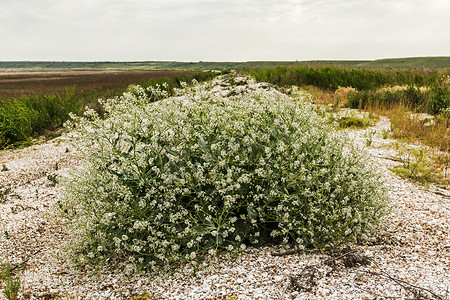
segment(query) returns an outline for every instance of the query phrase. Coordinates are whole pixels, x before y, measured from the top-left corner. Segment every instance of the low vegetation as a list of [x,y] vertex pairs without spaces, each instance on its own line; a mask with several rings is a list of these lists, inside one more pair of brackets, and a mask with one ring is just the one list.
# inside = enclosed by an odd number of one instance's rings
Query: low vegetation
[[330,120],[332,122],[337,122],[338,126],[338,128],[343,129],[364,129],[374,124],[374,120],[373,118],[365,117],[360,117],[352,115],[348,115],[350,116],[342,116],[337,118],[331,117]]
[[4,263],[0,262],[0,287],[2,287],[3,291],[3,295],[5,296],[7,300],[15,300],[19,298],[19,293],[21,285],[19,276],[12,273],[12,268],[10,264],[8,263]]
[[54,94],[52,95],[41,95],[25,96],[20,99],[16,99],[0,102],[0,146],[4,146],[11,145],[20,141],[30,141],[30,139],[44,133],[44,130],[53,130],[62,125],[67,118],[69,112],[80,113],[86,104],[81,97],[75,97],[73,90],[69,90],[63,95]]
[[419,141],[427,145],[441,150],[445,152],[450,152],[450,142],[449,125],[450,127],[449,116],[441,115],[434,116],[411,113],[407,108],[400,106],[392,110],[388,110],[384,113],[391,118],[392,137],[400,140],[412,142]]
[[352,87],[358,90],[373,90],[388,85],[407,85],[428,86],[437,83],[446,71],[437,69],[425,70],[408,69],[402,70],[376,69],[365,69],[334,66],[292,66],[290,67],[280,66],[275,68],[263,69],[251,69],[247,71],[259,81],[267,82],[281,86],[289,86],[293,85],[300,86],[304,86],[311,85],[324,90],[336,91],[339,87]]
[[394,146],[398,154],[394,159],[401,163],[392,169],[397,175],[426,185],[431,184],[442,187],[447,187],[450,183],[450,157],[449,153],[439,152],[432,149],[420,146],[413,146],[402,143],[395,143]]
[[[269,82],[284,88],[294,85],[299,86],[312,94],[315,103],[332,105],[334,109],[341,107],[346,107],[369,111],[376,114],[388,116],[392,121],[392,136],[410,141],[417,140],[446,152],[450,150],[450,120],[450,74],[448,69],[354,69],[346,67],[328,66],[281,67],[267,69],[254,69],[248,72],[254,75],[256,79]],[[350,122],[349,127],[354,120],[341,119],[341,126],[346,126],[344,122]]]
[[339,248],[359,240],[368,238],[376,231],[385,212],[386,193],[380,178],[361,152],[353,148],[343,133],[334,130],[312,104],[304,100],[296,100],[277,92],[247,89],[230,97],[217,96],[210,92],[211,84],[178,91],[186,98],[165,98],[169,95],[165,89],[134,87],[119,98],[105,102],[105,119],[92,110],[86,111],[84,117],[73,116],[73,120],[68,124],[73,139],[80,148],[87,167],[63,181],[64,199],[62,210],[70,221],[75,239],[73,243],[82,263],[113,257],[116,262],[121,259],[133,268],[137,265],[147,268],[174,261],[198,258],[224,251],[235,251],[250,246],[270,244],[291,244],[300,248],[317,249]]

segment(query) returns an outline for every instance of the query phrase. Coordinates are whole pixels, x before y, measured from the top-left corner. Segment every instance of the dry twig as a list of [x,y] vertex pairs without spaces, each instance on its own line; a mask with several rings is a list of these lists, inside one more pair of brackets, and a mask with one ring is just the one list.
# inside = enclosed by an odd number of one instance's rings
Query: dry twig
[[[431,290],[429,289],[414,285],[404,280],[394,277],[386,272],[382,271],[378,272],[370,271],[365,271],[369,274],[374,275],[391,280],[402,287],[406,290],[411,292],[415,297],[419,297],[416,299],[433,299],[444,300],[444,297],[437,294]],[[433,297],[422,298],[425,296],[421,293],[424,292],[428,293]]]

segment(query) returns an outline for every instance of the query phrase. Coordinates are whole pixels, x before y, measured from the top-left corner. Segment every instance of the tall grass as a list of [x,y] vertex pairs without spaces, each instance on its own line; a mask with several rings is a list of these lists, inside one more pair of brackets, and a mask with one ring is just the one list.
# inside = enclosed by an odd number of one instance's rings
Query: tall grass
[[335,90],[341,87],[346,87],[350,86],[360,90],[373,90],[389,84],[398,85],[409,85],[426,86],[434,84],[439,81],[444,71],[421,69],[389,70],[387,69],[374,69],[364,68],[360,69],[334,66],[307,66],[285,67],[280,66],[268,69],[251,69],[247,71],[257,79],[255,80],[268,82],[280,86],[299,85],[297,86],[311,85],[328,90]]
[[384,112],[391,118],[391,128],[393,133],[393,137],[408,140],[420,140],[426,145],[434,147],[443,151],[450,152],[450,130],[449,132],[450,119],[444,115],[439,115],[434,118],[424,118],[417,114],[412,114],[406,107],[399,105],[399,106],[390,111]]
[[374,91],[370,90],[366,90],[357,92],[353,92],[348,95],[347,104],[350,108],[354,108],[367,109],[376,107],[380,108],[384,108],[388,110],[400,106],[398,105],[404,106],[413,111],[427,113],[433,115],[438,115],[443,111],[450,107],[450,88],[444,84],[435,84],[429,88],[421,89],[411,85],[405,89],[396,89],[398,90],[383,89]]

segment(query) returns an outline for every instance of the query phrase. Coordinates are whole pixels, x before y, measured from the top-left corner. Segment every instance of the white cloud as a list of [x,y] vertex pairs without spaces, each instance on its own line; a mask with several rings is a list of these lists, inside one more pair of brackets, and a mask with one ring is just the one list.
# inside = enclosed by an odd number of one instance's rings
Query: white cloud
[[354,0],[199,0],[62,0],[58,1],[44,0],[37,1],[25,0],[6,1],[0,0],[0,9],[2,13],[0,29],[0,44],[2,48],[1,60],[39,60],[251,60],[354,59],[405,56],[450,55],[444,51],[450,48],[450,19],[447,15],[450,10],[450,0],[370,0],[366,1]]

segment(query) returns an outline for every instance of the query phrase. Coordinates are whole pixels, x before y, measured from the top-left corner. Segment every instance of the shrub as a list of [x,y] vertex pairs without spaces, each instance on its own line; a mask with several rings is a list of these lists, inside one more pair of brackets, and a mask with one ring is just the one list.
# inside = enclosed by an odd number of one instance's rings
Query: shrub
[[72,90],[67,90],[64,96],[57,94],[37,94],[24,96],[18,99],[0,101],[0,147],[10,145],[18,142],[30,140],[40,134],[45,130],[53,130],[62,126],[67,119],[69,112],[81,113],[83,103],[79,97],[75,96],[73,88]]
[[149,266],[170,261],[237,249],[252,245],[293,243],[300,247],[315,248],[340,247],[369,236],[376,229],[384,210],[385,191],[379,177],[367,162],[344,136],[333,129],[311,104],[305,101],[297,102],[281,93],[259,90],[246,92],[237,96],[226,98],[215,95],[200,86],[183,90],[183,98],[171,98],[152,103],[144,89],[104,103],[108,118],[102,119],[93,111],[87,111],[84,117],[76,117],[68,124],[74,140],[81,148],[86,166],[64,181],[65,209],[71,217],[75,238],[74,245],[88,257],[111,255],[125,257],[130,261]]
[[438,115],[441,111],[445,111],[446,109],[450,108],[450,89],[447,85],[443,85],[439,86],[437,85],[432,87],[433,95],[431,100],[429,103],[429,112],[434,115]]
[[17,101],[10,101],[0,106],[0,146],[3,146],[5,144],[13,143],[19,140],[27,140],[32,132],[32,121],[33,115],[31,111],[22,105]]

